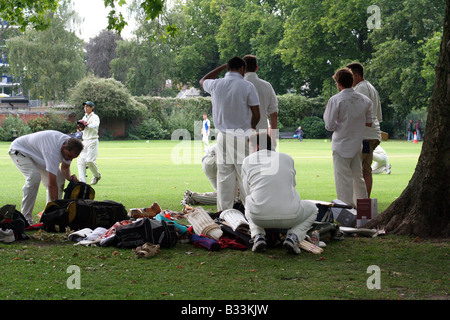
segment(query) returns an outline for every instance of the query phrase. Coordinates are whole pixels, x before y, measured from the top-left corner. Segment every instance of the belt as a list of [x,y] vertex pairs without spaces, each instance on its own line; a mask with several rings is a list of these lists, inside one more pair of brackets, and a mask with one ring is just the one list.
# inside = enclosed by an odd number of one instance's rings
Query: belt
[[27,157],[25,155],[20,152],[16,150],[10,150],[10,154],[11,153],[17,156],[18,155],[22,155],[20,156]]

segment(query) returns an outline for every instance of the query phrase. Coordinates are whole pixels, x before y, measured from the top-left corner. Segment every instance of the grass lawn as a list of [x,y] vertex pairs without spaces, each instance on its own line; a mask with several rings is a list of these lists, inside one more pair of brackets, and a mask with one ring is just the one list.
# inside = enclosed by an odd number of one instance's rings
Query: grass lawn
[[[212,252],[186,244],[178,243],[173,249],[165,249],[158,256],[148,259],[137,259],[130,250],[111,247],[80,247],[64,240],[61,234],[49,234],[47,239],[36,239],[37,231],[28,232],[32,239],[8,244],[0,243],[0,259],[4,272],[0,279],[0,299],[26,300],[30,299],[47,300],[191,300],[252,300],[395,299],[418,300],[448,299],[449,277],[449,243],[442,241],[428,241],[388,235],[372,239],[346,237],[343,241],[331,241],[320,256],[303,252],[300,256],[287,255],[282,248],[271,248],[264,254],[228,249]],[[211,187],[201,168],[201,146],[171,141],[141,141],[107,142],[101,141],[98,162],[103,177],[95,187],[97,200],[113,200],[123,203],[127,209],[150,206],[155,200],[164,209],[178,211],[182,209],[180,202],[186,189],[199,192],[212,191]],[[280,141],[279,151],[290,154],[295,160],[297,175],[297,189],[302,199],[330,201],[336,198],[334,184],[330,141],[318,140],[305,140],[301,142],[291,139]],[[414,171],[422,145],[402,141],[382,142],[392,165],[392,174],[374,175],[373,198],[377,198],[380,213],[402,193]],[[19,211],[22,195],[23,177],[11,161],[7,153],[9,142],[0,144],[1,204],[16,204]],[[369,277],[368,268],[374,265],[380,268],[380,289],[368,289],[367,282]],[[72,265],[80,269],[81,289],[69,289],[66,282],[71,275],[68,269]],[[38,222],[37,214],[45,207],[45,189],[41,187],[34,212],[35,222]],[[71,171],[78,173],[75,160]]]

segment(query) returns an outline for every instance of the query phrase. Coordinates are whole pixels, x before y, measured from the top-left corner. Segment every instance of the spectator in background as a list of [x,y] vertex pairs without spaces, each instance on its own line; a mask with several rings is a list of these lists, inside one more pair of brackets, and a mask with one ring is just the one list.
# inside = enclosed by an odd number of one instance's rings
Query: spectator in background
[[417,140],[420,141],[422,140],[422,135],[421,120],[418,120],[415,125],[416,130]]
[[408,137],[407,141],[413,141],[414,133],[414,126],[412,118],[409,122],[408,127]]
[[303,139],[303,131],[301,126],[300,126],[296,129],[294,137],[298,139],[300,141],[304,140]]

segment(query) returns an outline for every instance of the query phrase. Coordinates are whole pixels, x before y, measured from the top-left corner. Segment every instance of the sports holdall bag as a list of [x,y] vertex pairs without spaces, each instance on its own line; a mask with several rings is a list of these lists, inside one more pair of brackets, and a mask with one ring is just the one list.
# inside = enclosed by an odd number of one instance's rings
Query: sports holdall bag
[[135,222],[118,228],[117,228],[114,240],[115,247],[124,248],[135,248],[148,242],[154,244],[159,244],[161,248],[169,248],[176,245],[178,238],[175,228],[174,223],[170,221],[159,220],[147,218],[143,218]]
[[22,213],[17,210],[15,205],[11,204],[1,206],[0,211],[0,229],[6,230],[9,229],[13,230],[15,240],[27,240],[30,238],[26,235],[25,230],[29,225],[28,221],[25,218]]
[[87,199],[94,200],[95,196],[95,190],[90,185],[83,182],[75,182],[72,179],[64,190],[64,199]]
[[111,200],[97,201],[86,199],[61,199],[48,202],[40,220],[43,224],[44,230],[51,232],[59,231],[64,233],[66,226],[75,231],[85,228],[94,229],[98,227],[102,227],[108,229],[117,222],[128,219],[126,208],[120,203]]

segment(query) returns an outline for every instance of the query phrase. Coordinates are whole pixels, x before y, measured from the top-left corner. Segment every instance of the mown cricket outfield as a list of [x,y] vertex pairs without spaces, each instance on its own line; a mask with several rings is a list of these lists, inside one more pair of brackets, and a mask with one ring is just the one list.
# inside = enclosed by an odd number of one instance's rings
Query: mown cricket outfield
[[[219,299],[268,300],[329,299],[448,299],[449,278],[448,243],[386,235],[375,238],[349,237],[329,243],[320,256],[305,252],[297,256],[290,256],[281,248],[270,248],[263,255],[227,248],[213,253],[188,243],[178,243],[174,248],[162,250],[159,255],[146,259],[138,259],[131,250],[108,247],[90,247],[76,246],[61,234],[48,234],[38,231],[29,231],[30,239],[9,244],[0,243],[0,261],[9,276],[0,278],[0,299],[73,299],[90,300],[94,299],[211,300]],[[123,203],[127,209],[147,207],[157,201],[163,210],[182,210],[180,202],[186,190],[201,192],[213,191],[201,168],[202,146],[195,143],[175,141],[101,141],[97,162],[103,177],[95,187],[96,200],[112,200]],[[297,189],[302,199],[330,201],[336,198],[335,194],[330,141],[285,139],[279,142],[278,150],[289,154],[294,158],[297,174]],[[392,173],[374,175],[372,197],[378,199],[378,208],[380,213],[402,193],[414,171],[422,145],[403,141],[387,141],[382,143],[392,165]],[[9,142],[0,144],[1,204],[15,204],[20,209],[24,179],[7,154]],[[38,214],[45,206],[45,189],[41,187],[34,212],[35,223],[39,221]],[[79,288],[69,286],[69,279],[73,274],[67,270],[77,270]],[[377,276],[379,288],[370,285],[373,276]],[[72,163],[72,172],[77,173],[76,164]],[[380,270],[376,274],[369,270]]]

